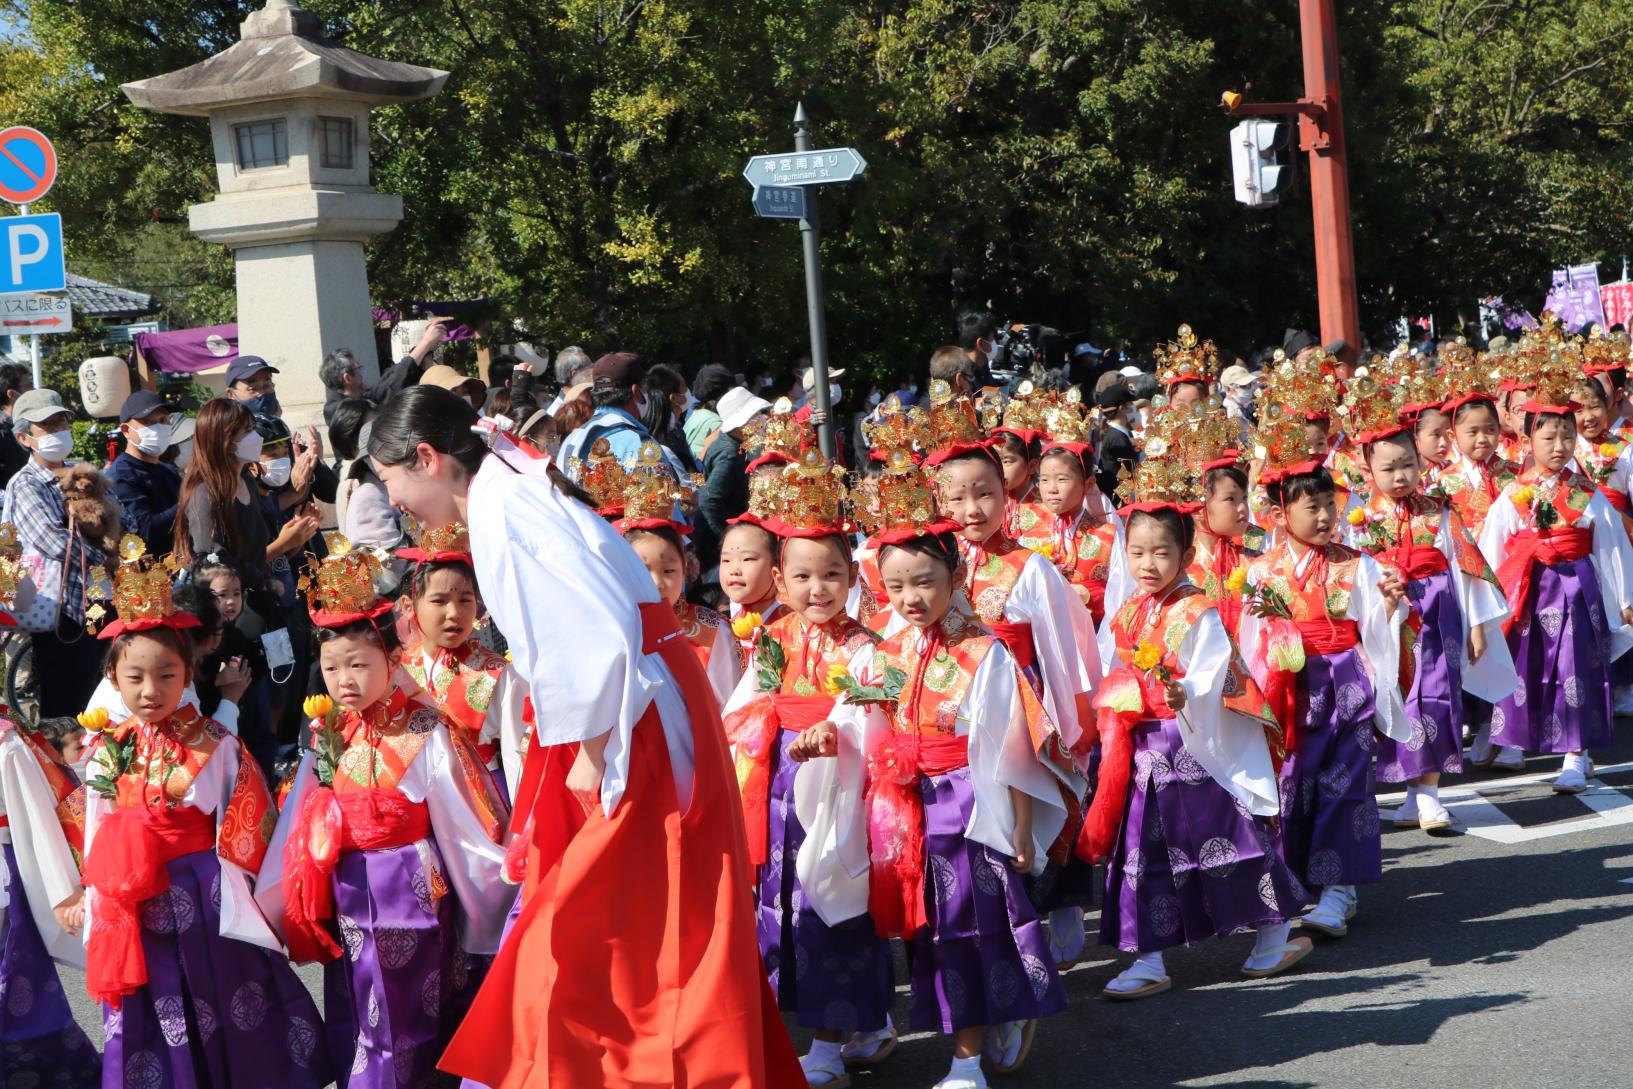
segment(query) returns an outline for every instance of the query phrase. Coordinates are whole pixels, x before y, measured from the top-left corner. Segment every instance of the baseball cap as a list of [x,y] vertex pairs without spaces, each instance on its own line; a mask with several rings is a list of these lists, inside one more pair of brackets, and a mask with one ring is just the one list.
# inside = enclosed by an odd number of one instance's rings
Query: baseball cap
[[1108,408],[1120,407],[1132,403],[1137,397],[1125,386],[1121,384],[1116,384],[1098,394],[1096,400],[1101,407]]
[[446,364],[437,364],[428,368],[421,374],[420,384],[436,386],[454,392],[461,392],[468,386],[473,384],[486,392],[479,379],[464,375]]
[[717,408],[721,421],[720,427],[723,432],[732,432],[744,426],[758,414],[772,409],[770,402],[753,394],[745,388],[738,386],[729,390],[718,399]]
[[625,388],[644,382],[646,375],[638,354],[631,352],[616,352],[606,354],[596,360],[593,369],[593,384],[598,389]]
[[139,389],[131,393],[126,399],[121,407],[119,417],[121,423],[145,417],[156,411],[163,409],[174,413],[178,407],[164,399],[155,392],[143,389]]
[[31,424],[41,423],[59,414],[66,413],[70,411],[63,403],[59,394],[53,390],[36,388],[23,393],[13,402],[12,413],[13,417]]
[[736,379],[728,368],[719,364],[708,364],[700,368],[691,386],[691,391],[701,403],[715,401],[736,384]]
[[1133,366],[1125,366],[1118,372],[1120,377],[1127,378],[1134,378],[1140,376],[1143,372],[1139,367]]
[[[815,367],[808,367],[803,370],[802,377],[802,385],[807,390],[814,390],[815,378]],[[832,380],[841,377],[846,373],[845,369],[836,369],[830,368],[827,372],[828,378]]]
[[225,384],[229,387],[240,381],[243,381],[264,370],[276,374],[281,373],[278,369],[273,367],[261,357],[254,355],[239,355],[228,367],[225,378]]
[[1227,388],[1240,388],[1256,382],[1256,376],[1245,367],[1238,364],[1226,368],[1220,375],[1220,384]]

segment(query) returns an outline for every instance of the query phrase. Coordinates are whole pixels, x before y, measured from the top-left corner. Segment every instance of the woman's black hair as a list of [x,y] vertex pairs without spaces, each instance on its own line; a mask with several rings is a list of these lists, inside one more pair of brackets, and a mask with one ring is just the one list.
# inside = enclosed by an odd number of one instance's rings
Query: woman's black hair
[[[376,461],[387,466],[413,464],[419,443],[424,443],[446,456],[453,458],[469,476],[475,476],[488,452],[486,445],[472,429],[479,418],[467,398],[436,386],[416,385],[403,390],[392,398],[374,419],[367,454]],[[592,507],[595,502],[552,462],[547,468],[548,477],[558,490]]]
[[952,532],[925,534],[900,543],[890,543],[883,546],[878,553],[882,565],[886,553],[893,549],[930,557],[946,566],[950,573],[955,573],[963,559],[958,547],[956,534]]
[[1500,418],[1495,401],[1486,397],[1479,397],[1459,405],[1453,415],[1453,425],[1460,421],[1472,410],[1483,409],[1491,413],[1494,423],[1500,424]]
[[1549,417],[1554,417],[1564,420],[1568,419],[1573,429],[1576,425],[1574,413],[1545,413],[1525,412],[1524,417],[1524,434],[1528,437],[1532,434],[1536,425],[1543,419]]
[[125,631],[112,639],[105,656],[103,666],[103,674],[111,679],[125,650],[137,638],[147,636],[165,644],[177,653],[183,662],[186,679],[191,682],[194,670],[192,638],[185,631],[165,626],[160,626],[139,631]]
[[643,536],[655,537],[674,547],[677,553],[684,561],[686,553],[684,540],[675,528],[666,525],[649,528],[639,528],[631,529],[624,533],[625,539],[633,543],[637,539]]
[[1227,480],[1235,484],[1246,494],[1249,486],[1248,476],[1244,470],[1236,465],[1216,467],[1207,471],[1204,478],[1204,496],[1211,496],[1214,490],[1221,480]]
[[362,427],[376,407],[374,402],[364,397],[347,397],[336,403],[330,419],[329,430],[330,444],[341,459],[349,461],[358,457],[358,440]]
[[472,565],[462,560],[441,560],[416,563],[414,567],[408,589],[412,601],[418,601],[427,591],[429,582],[432,576],[441,571],[451,571],[468,581],[474,590],[479,593],[477,580]]
[[1285,506],[1307,496],[1321,496],[1336,493],[1336,484],[1326,467],[1318,467],[1316,470],[1287,477],[1275,483],[1267,485],[1267,491],[1274,505]]
[[1130,514],[1126,528],[1130,532],[1138,519],[1149,520],[1158,524],[1179,546],[1182,552],[1193,548],[1195,535],[1195,520],[1172,508],[1163,508],[1156,510],[1135,510]]
[[403,647],[397,630],[394,613],[387,613],[379,617],[362,619],[336,627],[313,626],[314,650],[326,644],[346,637],[361,636],[375,643],[387,656]]
[[1088,448],[1082,455],[1064,447],[1057,447],[1044,451],[1039,458],[1039,462],[1050,457],[1060,457],[1077,466],[1082,474],[1086,483],[1094,480],[1094,468],[1089,459],[1093,456],[1092,447]]
[[721,537],[721,546],[723,551],[727,539],[736,531],[750,529],[757,531],[764,536],[766,549],[774,560],[778,557],[777,536],[764,526],[755,522],[747,521],[741,521],[728,525]]

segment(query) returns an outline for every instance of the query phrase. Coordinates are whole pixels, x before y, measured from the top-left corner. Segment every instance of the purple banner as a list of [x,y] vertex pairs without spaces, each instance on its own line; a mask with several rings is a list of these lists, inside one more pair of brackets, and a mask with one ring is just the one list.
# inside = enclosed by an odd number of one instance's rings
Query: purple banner
[[1596,263],[1555,270],[1544,306],[1559,316],[1566,330],[1575,332],[1592,323],[1605,324],[1605,318]]
[[170,373],[194,373],[222,366],[232,361],[238,355],[237,324],[226,324],[217,326],[153,333],[138,333],[133,338],[136,348],[152,367]]
[[[467,311],[485,304],[487,299],[480,299],[454,302],[412,301],[399,304],[400,309],[373,308],[373,319],[376,324],[391,326],[405,319],[427,319],[435,317],[461,318]],[[445,339],[451,341],[459,341],[475,339],[478,330],[468,325],[456,323],[448,327]]]

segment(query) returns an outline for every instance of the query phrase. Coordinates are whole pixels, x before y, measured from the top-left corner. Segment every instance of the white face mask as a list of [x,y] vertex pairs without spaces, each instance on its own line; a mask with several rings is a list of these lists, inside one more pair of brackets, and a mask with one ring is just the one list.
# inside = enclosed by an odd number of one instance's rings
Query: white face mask
[[73,450],[74,438],[71,430],[65,429],[61,431],[47,434],[38,432],[31,436],[34,449],[43,460],[52,464],[62,464]]
[[870,407],[877,407],[881,401],[881,395],[876,391],[869,394],[868,403]]
[[285,457],[262,463],[262,482],[271,488],[281,487],[289,481],[292,468],[292,459]]
[[697,398],[688,390],[682,412],[683,417],[688,416],[698,406],[699,402]]
[[839,384],[835,383],[831,383],[829,387],[829,398],[831,404],[838,402],[841,396],[841,388]]
[[149,427],[138,424],[132,424],[135,434],[133,444],[138,451],[149,456],[159,456],[169,447],[172,430],[171,425],[167,422]]
[[238,460],[244,462],[251,462],[258,461],[263,447],[263,439],[258,433],[252,430],[244,436],[237,442],[234,452]]
[[178,470],[185,470],[190,462],[194,444],[190,438],[177,445],[177,453],[175,464]]

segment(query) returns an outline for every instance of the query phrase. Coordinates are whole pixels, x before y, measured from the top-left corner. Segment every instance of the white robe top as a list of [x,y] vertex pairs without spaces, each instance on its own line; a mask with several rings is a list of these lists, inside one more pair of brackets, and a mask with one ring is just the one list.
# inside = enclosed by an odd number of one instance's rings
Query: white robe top
[[[476,813],[445,725],[437,724],[395,788],[412,802],[426,804],[443,874],[455,899],[460,945],[469,954],[496,954],[505,920],[518,889],[502,880],[505,849],[492,841]],[[295,827],[304,797],[318,785],[315,753],[308,751],[303,757],[282,812],[256,886],[255,899],[276,931],[282,935],[285,901],[282,869],[285,846]],[[423,840],[418,843],[423,859],[430,857]]]
[[[87,711],[102,709],[108,710],[111,723],[118,724],[132,717],[132,712],[119,693],[112,680],[104,674],[86,706]],[[237,735],[240,713],[238,706],[234,701],[222,697],[215,713],[208,716],[224,727],[230,734]],[[194,685],[190,683],[184,687],[179,706],[199,707],[199,700]]]
[[84,969],[85,951],[81,939],[62,930],[52,909],[70,899],[80,888],[80,873],[57,817],[57,800],[30,747],[21,735],[9,727],[0,730],[0,816],[8,819],[10,828],[0,828],[0,844],[11,843],[23,889],[10,890],[8,869],[0,864],[0,935],[7,931],[6,913],[20,892],[26,895],[29,911],[50,956],[60,963]]
[[649,573],[626,540],[592,509],[558,490],[544,473],[549,462],[513,452],[491,454],[479,469],[467,496],[467,520],[481,597],[510,646],[513,663],[534,701],[537,743],[549,747],[608,735],[602,793],[604,813],[611,816],[629,782],[630,743],[635,726],[650,705],[657,705],[683,811],[690,803],[694,761],[690,718],[677,681],[659,655],[644,653],[640,604],[660,600]]
[[[499,750],[495,762],[489,764],[489,769],[502,768],[512,789],[519,781],[519,770],[527,739],[525,717],[527,695],[526,686],[509,663],[495,677],[495,684],[477,741],[481,744],[495,744]],[[421,668],[427,677],[433,676],[437,658],[436,647],[426,643],[419,650]],[[422,687],[402,685],[410,694],[417,687],[428,702],[441,707],[441,698]],[[407,673],[399,670],[398,679]]]
[[[1575,525],[1592,531],[1593,542],[1590,558],[1599,580],[1606,624],[1610,635],[1612,661],[1633,648],[1633,631],[1623,621],[1622,610],[1633,604],[1633,550],[1618,511],[1601,495],[1595,493]],[[1494,570],[1498,569],[1506,555],[1509,540],[1514,534],[1530,527],[1509,497],[1517,485],[1511,482],[1493,504],[1486,518],[1479,541],[1480,549]],[[1557,478],[1542,477],[1534,486],[1538,494],[1552,494],[1557,488]]]
[[[251,875],[241,867],[217,855],[221,875],[220,936],[243,941],[282,953],[283,947],[261,912],[251,891]],[[193,780],[184,798],[184,803],[214,817],[218,837],[222,818],[232,797],[242,756],[238,739],[230,735],[224,738]],[[85,856],[90,858],[97,828],[114,807],[112,802],[93,789],[87,788]],[[106,749],[100,746],[87,766],[87,781],[104,774]],[[97,892],[87,888],[84,934],[88,940],[96,908]],[[269,851],[264,863],[269,866],[274,858]]]
[[[975,801],[965,835],[1006,857],[1014,857],[1015,814],[1008,790],[1018,789],[1033,798],[1033,874],[1043,872],[1047,852],[1065,826],[1066,812],[1061,800],[1061,780],[1036,758],[1027,726],[1014,659],[1000,642],[986,653],[966,692],[957,717],[956,734],[969,737],[969,767]],[[837,701],[830,717],[839,732],[839,756],[809,761],[797,771],[794,789],[796,813],[808,836],[795,864],[806,902],[829,926],[866,913],[870,868],[867,823],[865,756],[893,731],[888,717],[877,705],[855,706]],[[862,681],[871,676],[874,646],[861,648],[850,663],[850,674]]]

